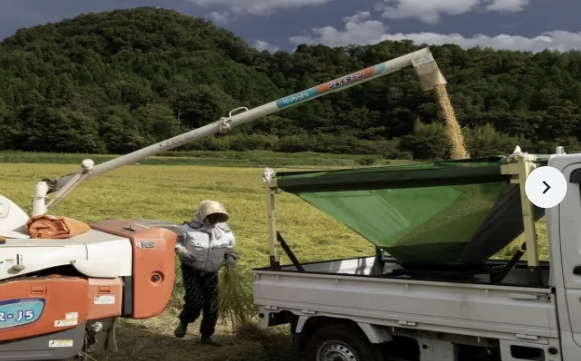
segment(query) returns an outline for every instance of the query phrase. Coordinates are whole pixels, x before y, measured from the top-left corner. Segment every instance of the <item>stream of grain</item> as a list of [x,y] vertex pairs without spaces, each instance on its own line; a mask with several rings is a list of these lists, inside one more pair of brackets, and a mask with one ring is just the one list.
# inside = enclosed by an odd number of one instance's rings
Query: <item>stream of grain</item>
[[462,131],[457,121],[454,110],[451,104],[445,84],[435,85],[435,91],[438,103],[445,122],[447,137],[450,144],[450,155],[452,160],[471,158],[465,147],[465,143]]

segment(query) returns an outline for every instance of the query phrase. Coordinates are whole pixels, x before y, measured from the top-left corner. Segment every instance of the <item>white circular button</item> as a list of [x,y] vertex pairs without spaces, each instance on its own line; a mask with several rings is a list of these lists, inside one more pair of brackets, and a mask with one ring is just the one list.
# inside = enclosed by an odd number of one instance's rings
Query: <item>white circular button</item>
[[533,170],[529,175],[525,184],[525,189],[528,199],[535,205],[540,208],[551,208],[559,204],[564,198],[567,192],[567,181],[561,172],[555,168],[550,166],[543,166]]

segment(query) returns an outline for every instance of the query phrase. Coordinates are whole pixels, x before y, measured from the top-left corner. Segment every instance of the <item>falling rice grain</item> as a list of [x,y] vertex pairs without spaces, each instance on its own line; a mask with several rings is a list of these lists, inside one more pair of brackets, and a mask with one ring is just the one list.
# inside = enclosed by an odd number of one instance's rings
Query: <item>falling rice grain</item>
[[445,84],[440,84],[435,86],[436,95],[442,114],[445,119],[447,137],[450,143],[450,155],[452,160],[461,159],[466,159],[470,157],[465,147],[464,137],[463,136],[462,131],[456,119],[454,110],[451,104]]

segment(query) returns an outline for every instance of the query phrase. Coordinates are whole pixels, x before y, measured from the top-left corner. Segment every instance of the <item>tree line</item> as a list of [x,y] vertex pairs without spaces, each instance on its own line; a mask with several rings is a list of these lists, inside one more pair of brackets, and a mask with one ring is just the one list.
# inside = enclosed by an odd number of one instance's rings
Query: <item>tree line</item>
[[[376,45],[337,47],[300,45],[295,52],[260,52],[248,46],[242,39],[204,19],[192,18],[171,10],[143,7],[126,10],[85,14],[59,22],[22,29],[0,43],[0,149],[100,153],[125,153],[215,121],[241,106],[252,108],[352,72],[414,51],[426,46],[408,41],[385,41]],[[472,156],[508,153],[518,144],[527,151],[549,152],[558,144],[570,149],[581,149],[578,139],[581,135],[581,51],[535,53],[474,48],[464,50],[455,44],[429,47],[448,82],[448,90]],[[449,156],[442,123],[434,93],[421,91],[416,75],[409,68],[274,114],[236,128],[224,135],[211,136],[178,149],[183,150],[270,150],[286,152],[308,151],[378,155],[388,158],[437,159]]]

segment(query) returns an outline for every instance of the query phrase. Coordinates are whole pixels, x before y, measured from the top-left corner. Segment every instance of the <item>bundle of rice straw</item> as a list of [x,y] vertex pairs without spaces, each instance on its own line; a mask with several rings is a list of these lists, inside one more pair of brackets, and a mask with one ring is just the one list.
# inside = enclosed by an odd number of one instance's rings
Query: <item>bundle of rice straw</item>
[[257,311],[253,301],[252,283],[253,277],[252,273],[234,266],[224,264],[220,270],[219,275],[219,288],[218,307],[219,317],[224,321],[231,324],[233,330],[245,329],[251,327],[253,323],[252,320]]

